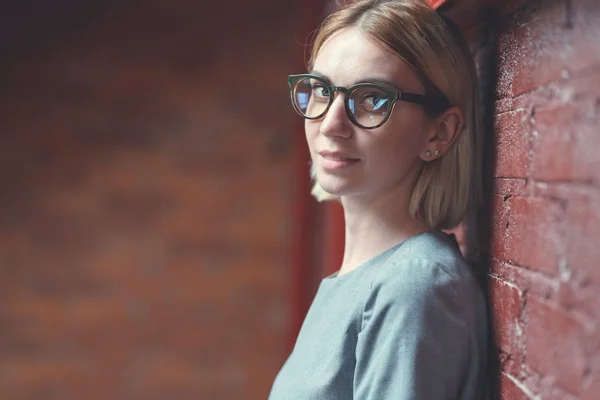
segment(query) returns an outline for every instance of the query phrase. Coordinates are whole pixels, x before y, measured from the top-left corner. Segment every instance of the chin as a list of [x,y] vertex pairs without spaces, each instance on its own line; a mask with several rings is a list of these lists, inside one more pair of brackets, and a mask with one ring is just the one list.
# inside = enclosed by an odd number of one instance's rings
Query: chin
[[339,180],[329,179],[320,179],[316,181],[319,183],[320,189],[330,196],[337,197],[348,195],[356,192],[356,188],[348,182],[340,182]]
[[316,190],[323,192],[321,197],[321,193],[312,193],[318,198],[328,199],[355,194],[365,188],[360,183],[359,177],[350,175],[338,176],[316,168],[314,168],[311,172],[315,173],[312,176],[314,180],[318,183]]

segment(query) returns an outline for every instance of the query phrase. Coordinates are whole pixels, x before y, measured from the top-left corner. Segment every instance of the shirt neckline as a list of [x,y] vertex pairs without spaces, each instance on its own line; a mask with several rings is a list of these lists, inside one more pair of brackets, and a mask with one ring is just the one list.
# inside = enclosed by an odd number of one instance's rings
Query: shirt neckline
[[425,235],[430,234],[436,235],[440,231],[437,229],[430,229],[411,236],[374,256],[368,260],[367,260],[354,269],[338,277],[339,269],[333,273],[327,276],[322,279],[323,282],[338,282],[347,279],[352,276],[357,275],[359,271],[368,269],[368,265],[374,264],[387,256],[390,257],[398,249],[412,240]]

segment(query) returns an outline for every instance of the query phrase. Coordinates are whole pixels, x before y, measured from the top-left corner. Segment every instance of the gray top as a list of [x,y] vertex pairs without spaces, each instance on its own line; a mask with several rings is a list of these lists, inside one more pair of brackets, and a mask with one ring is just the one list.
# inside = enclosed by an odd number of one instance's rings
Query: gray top
[[487,327],[485,302],[480,289],[463,257],[453,236],[439,231],[431,231],[416,235],[376,256],[355,269],[338,277],[337,273],[323,279],[305,319],[292,352],[275,379],[268,400],[436,400],[440,399],[481,400],[484,396],[484,382],[487,348]]

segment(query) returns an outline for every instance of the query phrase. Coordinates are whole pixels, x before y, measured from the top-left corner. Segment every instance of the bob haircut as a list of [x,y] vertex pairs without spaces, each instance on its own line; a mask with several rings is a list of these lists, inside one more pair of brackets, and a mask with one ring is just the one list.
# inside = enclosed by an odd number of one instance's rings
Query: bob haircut
[[[315,35],[309,65],[310,71],[323,44],[336,32],[346,28],[356,28],[363,34],[385,45],[395,55],[414,70],[428,94],[445,96],[451,104],[463,110],[465,118],[455,141],[443,156],[430,162],[424,162],[412,193],[409,205],[410,214],[431,228],[452,229],[464,219],[471,201],[479,199],[479,184],[479,165],[476,155],[478,147],[478,136],[482,125],[478,109],[478,87],[476,71],[469,47],[456,26],[445,17],[441,16],[421,0],[360,0],[348,2],[325,19]],[[310,173],[315,183],[311,192],[319,202],[338,198],[324,191],[316,180],[316,174],[313,166]],[[427,116],[435,119],[436,114]]]

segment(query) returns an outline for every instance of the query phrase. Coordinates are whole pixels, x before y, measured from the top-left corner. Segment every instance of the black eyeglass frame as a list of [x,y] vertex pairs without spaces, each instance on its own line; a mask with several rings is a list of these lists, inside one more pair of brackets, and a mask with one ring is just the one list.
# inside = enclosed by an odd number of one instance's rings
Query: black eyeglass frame
[[[449,102],[443,97],[417,94],[393,90],[384,86],[366,82],[353,85],[349,87],[335,86],[324,77],[314,74],[299,74],[288,76],[288,82],[290,89],[290,94],[293,107],[296,112],[306,119],[312,120],[319,119],[325,116],[333,102],[335,98],[335,92],[340,92],[344,93],[344,104],[346,113],[351,122],[358,127],[362,129],[374,129],[380,127],[388,120],[394,109],[395,105],[398,100],[406,101],[424,106],[427,113],[434,115],[450,106]],[[371,127],[367,127],[360,124],[356,119],[350,108],[349,101],[350,96],[356,89],[370,87],[381,91],[386,95],[391,105],[389,110],[382,121],[376,125]],[[322,113],[315,117],[310,117],[304,114],[297,106],[294,96],[294,90],[297,84],[300,80],[305,78],[316,79],[323,83],[329,92],[329,101],[326,107]]]

